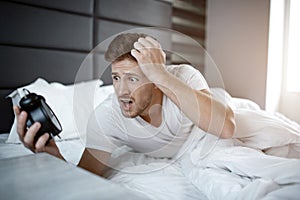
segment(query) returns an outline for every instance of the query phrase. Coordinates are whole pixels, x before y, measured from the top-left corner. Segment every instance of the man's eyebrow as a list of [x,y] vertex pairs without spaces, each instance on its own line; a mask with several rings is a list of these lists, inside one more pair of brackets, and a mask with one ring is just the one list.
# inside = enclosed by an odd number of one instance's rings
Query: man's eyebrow
[[130,76],[130,75],[139,76],[138,74],[134,73],[130,72],[132,73],[124,73],[125,75]]
[[[130,72],[126,72],[128,73],[123,73],[127,76],[131,76],[133,75],[136,76],[140,76],[138,74]],[[112,72],[111,75],[118,75],[118,73],[116,72]]]

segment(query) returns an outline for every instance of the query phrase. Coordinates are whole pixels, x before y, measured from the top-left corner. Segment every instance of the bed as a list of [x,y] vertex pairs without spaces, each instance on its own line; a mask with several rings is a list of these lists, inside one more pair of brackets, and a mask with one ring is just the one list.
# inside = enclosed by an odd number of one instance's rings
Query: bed
[[[0,39],[1,78],[0,91],[1,124],[0,145],[0,159],[24,156],[33,153],[21,145],[15,130],[15,125],[10,103],[4,102],[3,98],[10,93],[13,97],[17,93],[12,93],[17,87],[21,94],[21,88],[25,87],[31,91],[43,95],[60,120],[63,126],[62,139],[56,138],[60,150],[69,163],[76,165],[79,161],[84,148],[85,140],[85,129],[89,113],[113,91],[111,83],[109,70],[99,69],[99,62],[107,68],[107,64],[103,60],[103,49],[96,49],[92,57],[88,56],[93,49],[101,42],[117,33],[142,26],[171,27],[171,13],[172,9],[170,1],[135,1],[133,5],[131,0],[126,0],[126,6],[117,7],[123,15],[115,15],[112,11],[117,1],[100,0],[56,1],[7,0],[0,2],[0,14],[3,19],[0,24],[4,27]],[[117,154],[120,158],[119,170],[110,176],[109,180],[151,199],[273,199],[299,199],[300,193],[300,125],[279,114],[271,114],[264,111],[254,102],[250,100],[233,97],[223,88],[211,88],[212,94],[221,101],[228,103],[234,109],[237,125],[233,140],[219,140],[195,129],[182,148],[179,155],[174,160],[164,159],[156,159],[143,155],[130,156],[130,148],[123,147]],[[171,46],[171,36],[159,33],[159,38],[166,50]],[[189,55],[193,48],[183,45]],[[142,18],[131,10],[141,10]],[[86,68],[80,71],[83,60],[87,63]],[[174,46],[181,46],[181,37]],[[83,73],[78,76],[79,71]],[[199,52],[197,47],[197,57]],[[17,100],[13,98],[15,104]]]
[[[153,158],[142,154],[129,154],[130,148],[123,147],[115,156],[119,156],[120,162],[117,170],[108,179],[150,199],[297,199],[300,194],[300,125],[280,114],[271,114],[261,109],[256,103],[251,100],[233,97],[222,88],[210,88],[214,97],[230,105],[234,111],[237,126],[233,139],[222,140],[202,132],[199,128],[194,128],[189,138],[173,160]],[[58,146],[66,160],[74,165],[78,163],[84,148],[86,120],[91,111],[113,91],[112,85],[103,85],[102,81],[98,79],[67,85],[57,82],[50,82],[40,78],[25,87],[29,90],[43,95],[62,123],[63,129],[60,139],[56,138]],[[33,154],[20,144],[13,123],[10,133],[0,134],[0,159]],[[10,95],[15,98],[16,93],[21,93],[23,86]]]

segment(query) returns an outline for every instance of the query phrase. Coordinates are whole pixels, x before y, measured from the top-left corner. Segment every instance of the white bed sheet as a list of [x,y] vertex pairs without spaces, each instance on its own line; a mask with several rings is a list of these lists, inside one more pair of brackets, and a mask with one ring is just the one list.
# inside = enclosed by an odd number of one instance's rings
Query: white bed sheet
[[[74,138],[76,139],[62,140],[58,140],[56,143],[57,145],[60,149],[62,154],[66,159],[69,162],[75,165],[77,165],[79,161],[84,149],[84,145],[82,141],[78,138]],[[19,143],[6,143],[9,134],[7,133],[2,133],[4,134],[0,134],[0,159],[2,159],[16,157],[32,154],[34,153],[30,151],[30,150],[24,147],[23,144]]]
[[[210,199],[286,199],[298,199],[300,195],[300,160],[296,159],[284,158],[268,155],[259,150],[251,148],[238,146],[234,146],[232,141],[222,141],[218,140],[218,145],[214,145],[217,139],[207,134],[205,138],[198,142],[194,142],[193,148],[180,159],[181,168],[186,177],[205,195]],[[207,155],[207,149],[211,150]],[[213,150],[210,146],[214,146]]]
[[[133,158],[127,157],[120,170],[109,179],[132,190],[145,195],[151,199],[231,199],[247,199],[251,200],[255,199],[299,199],[300,193],[300,159],[283,158],[276,156],[267,155],[259,150],[251,148],[238,146],[234,146],[233,140],[219,140],[212,136],[208,135],[202,137],[190,137],[195,138],[187,142],[187,149],[183,148],[184,153],[176,161],[171,163],[167,160],[148,158],[142,155],[138,158]],[[192,133],[198,135],[197,130]]]
[[133,161],[129,158],[127,158],[128,167],[124,164],[123,168],[110,179],[127,187],[138,192],[143,193],[152,199],[247,199],[299,199],[300,195],[300,125],[288,119],[281,115],[268,113],[260,109],[258,105],[249,100],[234,98],[227,94],[224,94],[224,90],[217,90],[212,93],[222,101],[224,101],[231,105],[236,115],[237,123],[237,129],[233,139],[227,140],[221,140],[208,134],[199,133],[199,129],[195,129],[187,142],[182,148],[180,155],[175,162],[170,165],[169,161],[155,159],[155,164],[144,159],[138,159],[140,162]]
[[0,159],[2,159],[21,156],[32,154],[32,152],[23,146],[24,145],[18,144],[7,144],[6,142],[9,135],[8,133],[4,133],[0,134]]
[[[299,199],[300,193],[300,145],[300,125],[280,115],[273,115],[261,110],[258,105],[248,100],[233,98],[222,90],[214,90],[214,95],[231,105],[237,116],[237,131],[233,140],[219,140],[212,136],[204,134],[198,134],[199,129],[195,129],[186,143],[182,148],[180,156],[174,162],[167,159],[154,159],[141,154],[134,157],[122,157],[123,163],[119,166],[120,170],[115,172],[109,179],[134,191],[142,194],[152,199],[223,199]],[[61,141],[57,143],[62,153],[70,163],[77,164],[83,151],[84,146],[80,139]],[[0,136],[0,158],[26,155],[32,153],[20,144],[5,144],[5,134]],[[299,158],[281,158],[288,157],[293,150],[293,157]],[[244,121],[250,121],[245,126]],[[257,120],[259,116],[262,120]]]

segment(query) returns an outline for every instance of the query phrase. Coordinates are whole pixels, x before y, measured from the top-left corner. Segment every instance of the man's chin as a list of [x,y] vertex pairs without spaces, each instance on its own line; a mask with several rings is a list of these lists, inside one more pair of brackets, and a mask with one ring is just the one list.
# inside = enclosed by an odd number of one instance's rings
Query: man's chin
[[129,118],[133,118],[137,117],[137,114],[135,112],[123,111],[122,109],[122,113],[124,117]]

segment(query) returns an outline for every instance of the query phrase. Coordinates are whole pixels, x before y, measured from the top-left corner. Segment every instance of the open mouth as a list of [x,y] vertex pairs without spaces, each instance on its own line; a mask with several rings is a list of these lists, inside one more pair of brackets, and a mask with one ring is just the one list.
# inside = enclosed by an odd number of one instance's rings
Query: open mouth
[[120,99],[121,107],[122,105],[123,110],[128,111],[132,108],[133,100],[131,99]]

